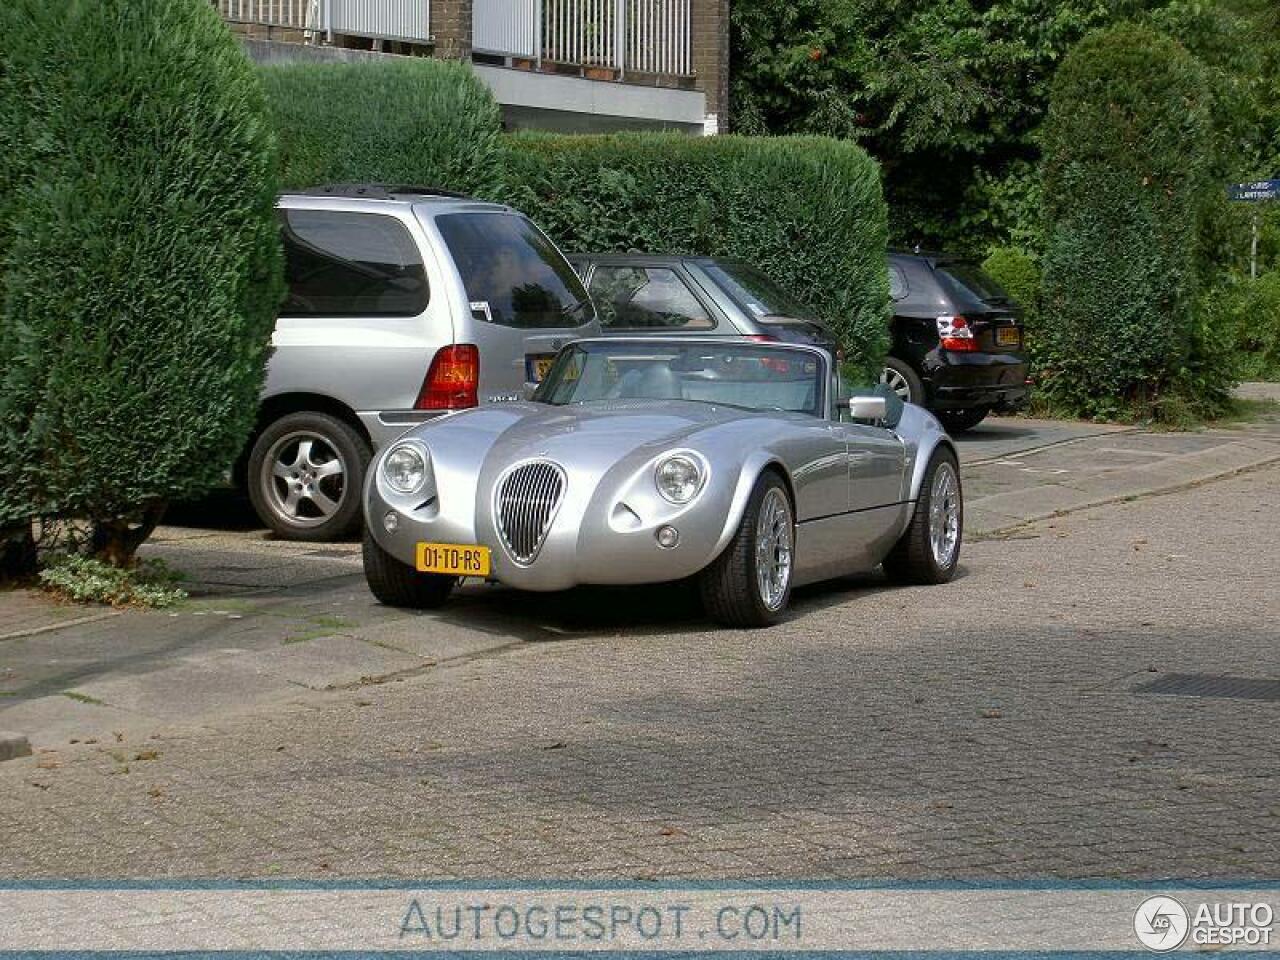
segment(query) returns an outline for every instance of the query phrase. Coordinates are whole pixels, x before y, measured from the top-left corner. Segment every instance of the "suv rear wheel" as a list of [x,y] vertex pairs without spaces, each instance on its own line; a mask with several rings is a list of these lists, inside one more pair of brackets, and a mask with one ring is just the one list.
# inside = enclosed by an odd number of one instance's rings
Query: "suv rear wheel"
[[925,397],[923,383],[915,371],[906,363],[894,357],[887,357],[879,382],[888,387],[904,402],[923,405]]
[[362,435],[347,423],[326,413],[308,412],[291,413],[273,422],[258,437],[249,456],[247,475],[249,497],[260,519],[282,539],[318,542],[338,540],[355,530],[361,519],[361,492],[372,449]]

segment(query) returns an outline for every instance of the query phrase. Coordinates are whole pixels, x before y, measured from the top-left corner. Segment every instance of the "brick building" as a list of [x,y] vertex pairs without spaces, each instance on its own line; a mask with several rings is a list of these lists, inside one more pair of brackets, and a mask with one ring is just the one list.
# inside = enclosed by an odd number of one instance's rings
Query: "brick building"
[[350,59],[390,55],[421,55],[468,60],[502,106],[508,127],[594,132],[628,129],[670,129],[696,134],[714,134],[728,130],[729,0],[211,0],[259,60]]

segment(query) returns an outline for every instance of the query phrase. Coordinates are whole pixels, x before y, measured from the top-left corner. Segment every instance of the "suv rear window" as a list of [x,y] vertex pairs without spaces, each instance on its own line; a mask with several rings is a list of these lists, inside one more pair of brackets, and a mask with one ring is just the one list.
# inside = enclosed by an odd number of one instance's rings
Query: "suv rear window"
[[939,263],[935,269],[940,278],[954,287],[956,292],[971,297],[980,301],[997,302],[1007,301],[1010,297],[998,283],[975,264],[959,261]]
[[421,255],[411,234],[400,221],[383,215],[314,210],[280,210],[288,294],[280,316],[351,317],[414,317],[425,311],[429,298],[429,290]]
[[469,301],[485,303],[494,324],[520,328],[577,327],[594,319],[594,311],[579,277],[543,233],[524,217],[505,213],[461,213],[440,215],[435,221],[459,270]]

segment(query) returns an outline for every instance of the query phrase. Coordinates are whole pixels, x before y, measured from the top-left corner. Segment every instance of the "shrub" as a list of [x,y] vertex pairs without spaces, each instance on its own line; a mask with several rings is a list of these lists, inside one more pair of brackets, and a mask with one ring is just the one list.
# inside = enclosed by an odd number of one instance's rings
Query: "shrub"
[[602,136],[523,134],[508,139],[505,200],[531,215],[564,247],[587,252],[657,252],[718,256],[748,261],[768,273],[827,319],[844,345],[850,362],[868,375],[877,371],[888,344],[888,285],[885,258],[887,219],[877,164],[858,146],[824,138],[690,138],[672,134],[625,134]]
[[263,67],[261,73],[274,123],[281,139],[281,183],[288,188],[301,188],[324,183],[365,181],[447,187],[479,195],[492,195],[500,180],[500,115],[497,103],[471,70],[459,63],[417,58],[385,63],[325,64],[292,64]]
[[1045,135],[1045,203],[1047,230],[1042,311],[1053,320],[1040,328],[1041,382],[1050,399],[1070,413],[1108,417],[1156,415],[1164,393],[1221,377],[1210,369],[1218,358],[1193,353],[1215,339],[1196,323],[1199,218],[1204,211],[1212,146],[1208,86],[1203,69],[1181,46],[1144,26],[1124,25],[1088,35],[1065,59],[1054,80]]
[[182,578],[158,561],[138,563],[129,570],[78,554],[63,554],[53,558],[40,573],[40,582],[44,589],[60,598],[74,602],[107,604],[115,607],[134,606],[154,608],[169,607],[187,598],[186,592],[174,585]]
[[1229,330],[1231,335],[1230,349],[1234,352],[1238,364],[1237,373],[1244,380],[1280,380],[1280,272],[1271,271],[1254,280],[1244,277],[1230,277],[1207,295],[1204,312],[1214,328]]
[[[0,252],[6,361],[0,384],[0,462],[9,465],[0,490],[0,518],[10,522],[36,516],[86,517],[98,524],[101,555],[122,564],[159,519],[166,499],[195,494],[217,483],[240,449],[254,419],[274,313],[281,294],[278,240],[274,217],[274,145],[258,80],[237,43],[205,0],[11,0],[5,22],[8,56],[42,93],[38,120],[42,153],[37,169],[26,165],[4,206],[10,240]],[[22,114],[26,105],[4,102],[0,119]]]

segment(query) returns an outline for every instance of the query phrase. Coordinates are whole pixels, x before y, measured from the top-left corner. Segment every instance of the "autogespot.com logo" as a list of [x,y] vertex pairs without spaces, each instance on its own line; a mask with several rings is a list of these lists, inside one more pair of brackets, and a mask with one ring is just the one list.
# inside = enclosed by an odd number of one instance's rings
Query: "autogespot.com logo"
[[1154,951],[1163,952],[1176,949],[1186,940],[1190,925],[1190,917],[1185,907],[1176,899],[1166,896],[1153,896],[1144,901],[1138,908],[1134,917],[1134,930],[1141,944]]

